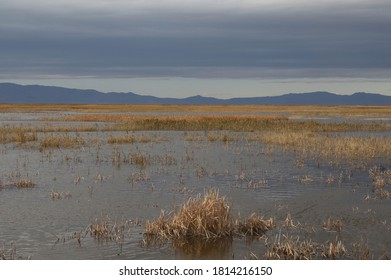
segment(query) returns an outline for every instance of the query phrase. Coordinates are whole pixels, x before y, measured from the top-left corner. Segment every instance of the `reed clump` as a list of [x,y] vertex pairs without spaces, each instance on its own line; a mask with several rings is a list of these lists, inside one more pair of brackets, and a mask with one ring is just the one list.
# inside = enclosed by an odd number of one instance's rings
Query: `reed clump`
[[147,221],[146,226],[146,235],[156,237],[160,239],[189,239],[193,238],[212,239],[232,236],[234,226],[231,213],[231,208],[225,197],[220,197],[218,190],[214,189],[207,192],[203,196],[199,195],[195,198],[191,198],[177,210],[175,210],[169,219],[163,210],[158,219],[151,222]]
[[244,235],[245,236],[262,236],[268,231],[276,227],[276,224],[274,219],[273,218],[265,219],[253,212],[250,216],[243,221],[238,220],[236,224],[236,231],[240,234]]
[[69,192],[61,192],[52,190],[50,194],[50,198],[53,200],[59,200],[68,198],[72,197],[72,194]]
[[234,236],[260,236],[275,226],[273,219],[265,220],[257,215],[253,214],[243,221],[238,220],[234,222],[231,211],[231,206],[225,197],[220,197],[218,189],[213,189],[205,192],[203,196],[199,195],[194,198],[189,198],[189,200],[171,213],[167,214],[163,210],[158,219],[146,222],[146,226],[145,235],[148,243],[153,243],[157,241],[178,240],[192,240],[196,239],[207,240],[215,240],[225,238],[231,238]]
[[277,235],[273,243],[267,245],[267,249],[265,255],[265,259],[280,260],[308,260],[313,258],[317,253],[317,247],[315,243],[310,240],[301,241],[299,237],[293,237],[288,235],[284,235],[281,241],[281,235]]
[[327,231],[330,231],[341,232],[342,228],[342,221],[338,219],[335,220],[330,217],[325,221],[323,223],[322,228]]
[[374,191],[377,197],[381,199],[386,199],[391,197],[391,193],[387,189],[388,186],[391,185],[391,169],[387,169],[381,166],[375,166],[369,170],[370,177],[371,177],[373,181]]
[[122,243],[124,239],[125,235],[129,233],[129,221],[114,222],[108,217],[104,217],[100,219],[97,219],[92,223],[88,226],[87,232],[90,236],[99,241],[115,241],[118,243]]
[[347,251],[341,240],[337,240],[339,239],[337,237],[334,241],[330,242],[323,246],[323,254],[322,254],[325,259],[331,259],[333,260],[338,259],[342,259],[346,254],[347,256]]
[[28,188],[32,188],[36,186],[36,183],[29,179],[18,179],[18,180],[10,182],[7,183],[6,186],[11,186],[19,188],[27,189]]

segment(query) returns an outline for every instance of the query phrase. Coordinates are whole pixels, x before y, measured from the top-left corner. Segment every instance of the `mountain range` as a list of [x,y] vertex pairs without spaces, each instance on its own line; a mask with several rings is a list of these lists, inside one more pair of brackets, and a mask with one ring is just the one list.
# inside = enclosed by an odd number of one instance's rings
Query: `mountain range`
[[357,92],[351,95],[343,95],[327,92],[290,93],[277,96],[253,97],[240,97],[228,99],[221,99],[209,97],[205,97],[198,95],[185,98],[161,98],[153,96],[136,94],[132,92],[114,92],[104,93],[94,90],[85,90],[51,86],[33,85],[20,85],[12,83],[0,83],[0,103],[15,104],[179,104],[202,105],[246,105],[250,104],[255,105],[371,105],[375,106],[384,105],[391,105],[391,96],[372,93]]

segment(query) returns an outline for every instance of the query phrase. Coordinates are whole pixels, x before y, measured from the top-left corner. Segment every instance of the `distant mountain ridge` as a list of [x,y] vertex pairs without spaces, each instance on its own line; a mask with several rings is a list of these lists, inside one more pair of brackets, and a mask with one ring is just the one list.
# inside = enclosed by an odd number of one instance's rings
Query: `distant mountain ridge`
[[125,93],[121,92],[117,92],[103,93],[92,89],[88,90],[75,89],[51,86],[31,85],[20,85],[12,83],[0,83],[0,103],[15,104],[179,104],[202,105],[246,105],[250,104],[255,105],[371,105],[376,106],[387,105],[391,105],[391,96],[372,93],[357,92],[351,95],[343,95],[327,92],[290,93],[277,96],[255,97],[240,97],[228,99],[221,99],[209,97],[204,97],[200,95],[183,98],[161,98],[153,96],[141,95],[130,92]]

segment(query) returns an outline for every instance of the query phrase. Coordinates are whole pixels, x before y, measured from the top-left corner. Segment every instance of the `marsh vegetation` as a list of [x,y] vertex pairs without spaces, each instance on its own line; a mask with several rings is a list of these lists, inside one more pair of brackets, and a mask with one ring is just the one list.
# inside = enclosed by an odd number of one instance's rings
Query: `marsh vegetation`
[[391,109],[387,107],[227,106],[157,106],[81,105],[66,107],[59,105],[16,106],[0,105],[0,218],[3,224],[0,230],[0,242],[13,245],[0,247],[0,258],[10,259],[31,257],[35,259],[224,259],[228,258],[279,259],[382,259],[390,257],[391,205]]

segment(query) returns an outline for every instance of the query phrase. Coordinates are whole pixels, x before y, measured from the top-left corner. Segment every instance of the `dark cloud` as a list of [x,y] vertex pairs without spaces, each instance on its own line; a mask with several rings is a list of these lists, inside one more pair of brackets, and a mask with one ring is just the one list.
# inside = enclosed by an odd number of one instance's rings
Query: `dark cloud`
[[155,9],[141,13],[110,13],[87,11],[29,11],[25,9],[4,9],[0,11],[0,58],[1,62],[0,75],[12,73],[42,75],[52,74],[74,76],[83,75],[103,77],[164,76],[215,76],[233,76],[242,77],[246,74],[256,77],[258,69],[264,69],[258,72],[260,76],[266,73],[300,73],[304,76],[323,75],[332,76],[332,73],[343,73],[347,68],[353,77],[356,73],[363,73],[362,69],[386,69],[388,74],[391,64],[391,38],[389,34],[391,19],[386,10],[391,11],[391,5],[386,2],[369,2],[365,5],[358,8],[352,6],[333,6],[322,10],[303,6],[290,10],[264,11],[260,9],[221,13],[214,11],[167,10],[163,12]]

